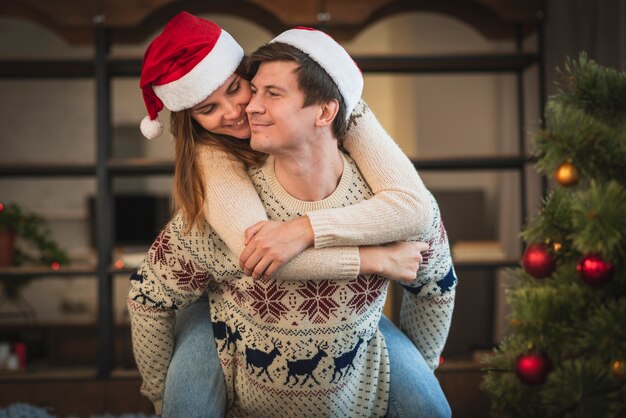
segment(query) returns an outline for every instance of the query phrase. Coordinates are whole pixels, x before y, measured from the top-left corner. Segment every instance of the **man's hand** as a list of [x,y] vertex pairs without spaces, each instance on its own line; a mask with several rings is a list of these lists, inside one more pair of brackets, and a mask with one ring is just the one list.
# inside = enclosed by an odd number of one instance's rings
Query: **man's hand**
[[240,266],[246,275],[251,276],[256,279],[262,276],[268,278],[281,266],[313,244],[314,236],[308,217],[304,216],[286,222],[270,221],[262,221],[248,228],[245,234],[245,247],[240,257]]
[[359,247],[361,262],[360,272],[363,274],[377,274],[399,282],[410,282],[416,279],[416,275],[419,268],[419,264],[423,261],[422,253],[428,251],[429,245],[423,242],[398,242],[385,246],[379,246]]

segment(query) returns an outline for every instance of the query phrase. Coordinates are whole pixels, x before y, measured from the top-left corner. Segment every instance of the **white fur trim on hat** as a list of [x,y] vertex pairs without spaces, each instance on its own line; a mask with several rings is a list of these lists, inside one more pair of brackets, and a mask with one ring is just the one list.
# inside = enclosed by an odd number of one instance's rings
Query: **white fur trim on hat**
[[163,129],[163,125],[158,119],[152,120],[147,116],[142,119],[140,126],[140,129],[142,133],[146,138],[150,139],[154,139],[161,135]]
[[346,105],[346,118],[350,115],[356,106],[362,94],[363,86],[363,77],[361,71],[345,49],[326,33],[316,30],[296,28],[284,32],[273,39],[270,43],[277,42],[289,44],[306,53],[326,71],[337,85]]
[[210,53],[190,71],[179,79],[163,85],[154,85],[153,90],[157,96],[170,111],[178,111],[190,108],[201,102],[221,86],[235,71],[239,65],[244,55],[243,50],[227,31],[222,30],[219,38]]

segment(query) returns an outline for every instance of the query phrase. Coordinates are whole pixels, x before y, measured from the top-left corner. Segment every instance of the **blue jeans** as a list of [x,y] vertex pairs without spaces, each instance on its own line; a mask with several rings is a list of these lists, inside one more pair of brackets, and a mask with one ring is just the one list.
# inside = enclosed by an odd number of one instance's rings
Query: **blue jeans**
[[[163,418],[218,418],[224,416],[227,404],[225,383],[214,340],[207,297],[202,297],[177,315],[175,331],[175,348],[166,378],[163,411]],[[380,321],[379,326],[387,345],[391,368],[388,418],[405,417],[450,417],[451,413],[449,405],[437,379],[413,344],[399,329],[383,316]]]

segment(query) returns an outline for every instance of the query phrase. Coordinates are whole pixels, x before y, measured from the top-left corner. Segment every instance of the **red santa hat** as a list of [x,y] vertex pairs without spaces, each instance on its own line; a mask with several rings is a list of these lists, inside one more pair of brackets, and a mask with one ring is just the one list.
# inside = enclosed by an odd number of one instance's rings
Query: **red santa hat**
[[190,108],[201,102],[218,88],[234,73],[244,56],[243,49],[226,31],[216,24],[208,20],[196,17],[186,12],[181,12],[169,21],[162,32],[149,45],[144,56],[140,85],[148,115],[141,121],[141,131],[149,140],[158,137],[162,131],[162,125],[158,119],[158,113],[164,106],[171,111],[178,111]]
[[360,69],[344,48],[329,35],[321,31],[307,27],[297,27],[282,33],[273,39],[270,43],[278,42],[288,44],[307,54],[325,70],[337,85],[346,105],[346,118],[352,113],[362,95],[363,85],[363,77]]

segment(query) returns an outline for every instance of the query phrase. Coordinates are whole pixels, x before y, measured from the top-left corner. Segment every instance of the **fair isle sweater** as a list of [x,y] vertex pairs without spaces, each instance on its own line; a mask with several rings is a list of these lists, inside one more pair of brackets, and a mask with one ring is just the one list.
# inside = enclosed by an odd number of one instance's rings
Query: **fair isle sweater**
[[[323,277],[334,276],[353,280],[359,272],[359,245],[373,245],[405,240],[428,227],[432,219],[431,206],[428,197],[429,193],[410,160],[388,134],[362,99],[350,116],[344,147],[358,167],[375,196],[356,205],[343,208],[322,208],[306,211],[314,233],[314,247],[306,250],[278,270],[274,275],[279,278],[299,277],[305,279],[313,266],[324,266],[324,271],[317,272]],[[199,150],[199,162],[204,176],[206,203],[204,207],[205,218],[234,254],[239,256],[244,248],[243,239],[246,228],[267,218],[266,210],[247,175],[243,164],[225,152],[206,146]],[[233,208],[241,208],[236,216],[232,216]],[[342,246],[336,250],[328,248]]]
[[[185,237],[183,219],[178,215],[160,234],[131,283],[128,305],[131,316],[134,352],[143,379],[142,392],[152,400],[160,413],[165,377],[172,351],[175,311],[187,306],[208,288],[215,337],[228,390],[229,416],[364,416],[382,416],[386,413],[389,378],[389,367],[385,342],[377,327],[387,291],[387,279],[375,276],[362,276],[349,280],[328,276],[319,280],[284,279],[255,280],[241,275],[235,257],[211,227],[195,228]],[[429,202],[435,215],[433,222],[416,239],[427,242],[432,246],[414,282],[408,287],[402,309],[402,327],[434,368],[448,332],[456,283],[447,240],[434,200],[429,194]],[[293,198],[278,184],[273,169],[273,159],[269,158],[263,167],[248,171],[270,219],[284,221],[312,210],[351,205],[371,196],[371,192],[352,160],[345,159],[343,174],[338,187],[332,195],[320,202],[303,202]]]

